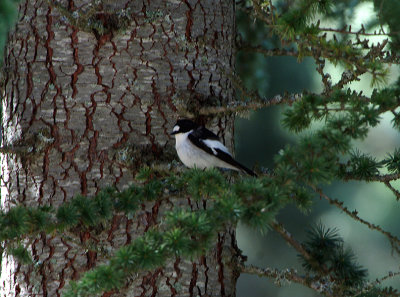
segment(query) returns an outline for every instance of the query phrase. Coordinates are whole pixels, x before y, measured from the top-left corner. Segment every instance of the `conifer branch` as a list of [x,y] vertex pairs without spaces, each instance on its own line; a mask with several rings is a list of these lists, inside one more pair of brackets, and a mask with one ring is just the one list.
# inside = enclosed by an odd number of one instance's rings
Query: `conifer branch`
[[353,180],[360,181],[375,181],[384,183],[400,179],[400,173],[377,175],[370,176],[367,178],[362,178],[358,176],[354,175],[350,173],[347,173],[341,178],[345,181]]
[[262,268],[252,265],[244,265],[242,264],[240,268],[242,273],[254,275],[261,277],[266,277],[274,280],[274,285],[281,286],[285,284],[285,282],[289,284],[292,282],[300,284],[314,290],[319,293],[328,296],[334,297],[335,295],[332,294],[331,288],[334,284],[326,279],[314,278],[299,275],[296,270],[292,268],[281,271],[277,269],[266,268]]
[[395,236],[389,232],[384,230],[379,226],[369,222],[363,219],[358,216],[358,212],[356,210],[352,211],[351,211],[345,206],[343,206],[343,202],[336,199],[333,199],[328,196],[320,189],[312,185],[311,186],[311,187],[318,195],[326,200],[332,205],[336,206],[349,216],[359,222],[367,226],[369,229],[378,231],[379,232],[388,238],[390,243],[391,243],[392,248],[399,254],[400,254],[400,239]]
[[[258,93],[247,89],[244,85],[239,77],[235,75],[228,75],[228,76],[233,85],[240,93],[241,100],[238,103],[246,105],[251,104],[268,104],[264,107],[284,103],[290,106],[295,102],[301,99],[303,95],[300,93],[296,93],[280,95],[277,95],[270,99],[263,97],[259,96]],[[254,107],[257,108],[257,106]]]
[[399,191],[396,189],[391,185],[389,180],[385,180],[384,183],[394,194],[396,196],[396,200],[399,201],[400,199],[400,191]]
[[294,248],[307,260],[311,261],[313,259],[312,258],[300,242],[293,238],[293,236],[284,228],[282,224],[275,221],[274,221],[270,223],[271,227],[279,234],[283,237],[283,239],[287,242]]
[[385,276],[378,278],[374,281],[367,283],[365,287],[360,290],[355,294],[351,297],[356,297],[362,295],[366,293],[375,293],[377,294],[371,296],[394,297],[399,297],[400,295],[400,294],[397,290],[393,290],[390,288],[381,289],[377,289],[384,281],[400,276],[400,271],[398,271],[394,272],[390,271]]
[[25,155],[33,153],[34,149],[31,145],[13,145],[9,146],[4,146],[0,147],[0,153],[4,154],[21,155]]
[[254,12],[257,18],[258,18],[267,24],[273,24],[272,20],[269,18],[268,17],[268,16],[263,10],[258,0],[253,0],[251,1],[253,5]]
[[322,31],[332,32],[336,33],[345,34],[350,34],[360,36],[360,35],[365,36],[392,36],[397,34],[399,33],[394,32],[386,33],[382,27],[377,34],[376,30],[374,33],[365,32],[365,28],[363,26],[360,30],[356,31],[352,31],[350,25],[347,30],[347,25],[340,29],[331,28],[321,27],[317,28]]
[[288,56],[297,57],[299,56],[299,52],[297,50],[293,49],[288,50],[288,49],[281,48],[267,49],[260,46],[243,45],[238,48],[238,50],[246,52],[250,52],[263,54],[265,56]]
[[396,189],[392,186],[390,182],[396,180],[400,179],[400,174],[398,173],[393,174],[377,175],[366,177],[368,178],[362,177],[357,176],[347,173],[341,178],[345,181],[353,180],[360,181],[369,181],[367,182],[373,181],[380,182],[384,184],[389,190],[393,192],[393,193],[396,197],[396,200],[399,201],[400,199],[400,191]]
[[282,236],[285,241],[295,249],[299,252],[299,253],[311,267],[313,267],[315,270],[320,271],[324,274],[327,274],[328,270],[325,266],[315,262],[313,258],[302,244],[295,239],[283,226],[283,225],[275,221],[274,221],[270,223],[270,224],[275,231]]
[[284,104],[290,105],[294,102],[302,98],[302,94],[291,94],[277,95],[269,99],[264,99],[242,88],[241,91],[243,91],[242,96],[247,98],[251,98],[251,100],[247,102],[241,101],[234,102],[227,106],[211,106],[201,107],[199,114],[202,115],[228,114],[244,112],[244,111],[255,110],[272,106]]
[[375,284],[379,285],[380,284],[385,281],[391,279],[395,277],[400,276],[400,271],[395,271],[397,272],[390,272],[386,275],[375,280]]

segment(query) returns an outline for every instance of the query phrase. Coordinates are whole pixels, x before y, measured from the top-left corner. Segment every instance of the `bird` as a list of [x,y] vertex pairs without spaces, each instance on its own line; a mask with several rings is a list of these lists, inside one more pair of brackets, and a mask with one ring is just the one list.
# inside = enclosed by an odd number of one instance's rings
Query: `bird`
[[256,177],[257,175],[252,171],[234,159],[228,150],[220,141],[217,135],[203,126],[197,124],[193,121],[189,119],[179,119],[174,126],[172,131],[170,134],[175,136],[176,144],[176,150],[179,158],[186,167],[193,168],[197,168],[202,169],[215,167],[232,169],[238,171],[243,172],[251,176]]

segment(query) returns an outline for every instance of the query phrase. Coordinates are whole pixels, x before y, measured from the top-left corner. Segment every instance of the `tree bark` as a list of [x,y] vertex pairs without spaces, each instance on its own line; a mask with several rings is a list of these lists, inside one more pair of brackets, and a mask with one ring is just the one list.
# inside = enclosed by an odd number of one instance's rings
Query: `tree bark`
[[[230,0],[148,0],[98,1],[78,0],[46,1],[34,0],[21,2],[19,21],[10,37],[5,57],[2,139],[2,147],[10,147],[20,153],[2,155],[1,199],[2,209],[7,210],[17,205],[39,206],[50,205],[56,208],[78,194],[93,195],[106,186],[112,185],[122,189],[132,184],[137,168],[146,164],[151,166],[156,162],[169,162],[175,154],[169,133],[177,117],[177,110],[193,109],[189,96],[199,104],[208,104],[207,98],[214,98],[214,104],[225,105],[232,97],[233,91],[228,76],[234,68],[234,1]],[[24,242],[34,258],[34,265],[22,265],[8,255],[3,255],[1,277],[1,296],[61,296],[62,291],[71,279],[76,280],[86,271],[103,262],[119,248],[142,234],[160,218],[158,214],[174,207],[169,203],[160,202],[143,205],[142,209],[132,220],[121,214],[116,214],[108,225],[90,229],[79,228],[60,235],[43,233]],[[209,254],[194,261],[173,258],[165,267],[131,276],[122,290],[106,293],[102,296],[234,296],[237,276],[234,263],[238,253],[234,231],[229,230],[219,234],[216,246]],[[222,117],[209,123],[217,130],[228,146],[232,146],[233,118]],[[173,204],[201,208],[189,199],[182,199]]]

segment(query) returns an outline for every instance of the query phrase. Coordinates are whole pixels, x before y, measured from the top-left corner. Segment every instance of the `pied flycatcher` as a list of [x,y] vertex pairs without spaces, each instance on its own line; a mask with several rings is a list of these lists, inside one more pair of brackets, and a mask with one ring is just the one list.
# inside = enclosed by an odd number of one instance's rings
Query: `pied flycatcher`
[[176,143],[176,150],[179,157],[185,166],[191,168],[195,167],[201,169],[213,167],[227,168],[247,173],[252,176],[257,176],[254,172],[241,164],[234,159],[227,149],[219,140],[218,136],[203,126],[200,126],[188,119],[179,119],[173,128],[171,135],[175,135]]

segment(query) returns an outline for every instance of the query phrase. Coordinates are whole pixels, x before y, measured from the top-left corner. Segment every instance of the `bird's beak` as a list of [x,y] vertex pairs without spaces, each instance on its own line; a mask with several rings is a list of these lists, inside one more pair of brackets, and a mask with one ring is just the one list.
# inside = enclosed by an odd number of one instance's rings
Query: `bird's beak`
[[178,133],[178,131],[174,131],[170,133],[170,135],[174,135]]

